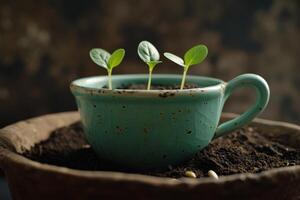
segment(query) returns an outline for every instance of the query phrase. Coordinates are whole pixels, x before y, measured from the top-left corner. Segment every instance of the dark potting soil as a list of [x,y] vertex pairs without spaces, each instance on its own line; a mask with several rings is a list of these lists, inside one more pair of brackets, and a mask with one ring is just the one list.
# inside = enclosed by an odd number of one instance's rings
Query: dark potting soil
[[[152,90],[173,90],[180,89],[180,85],[166,85],[152,84],[151,87]],[[124,85],[120,87],[117,88],[119,89],[130,89],[141,90],[145,90],[147,88],[147,84],[132,84],[128,85]],[[191,83],[187,83],[184,85],[184,89],[188,89],[199,88],[199,85]]]
[[[208,146],[197,154],[194,158],[178,166],[169,166],[169,170],[163,171],[135,172],[150,175],[157,176],[178,178],[183,177],[186,170],[191,170],[195,172],[198,177],[207,176],[208,170],[213,170],[219,175],[227,175],[239,173],[255,173],[274,168],[297,165],[300,165],[300,149],[293,148],[287,144],[286,138],[269,136],[264,136],[259,128],[251,126],[243,128],[215,140]],[[104,160],[99,160],[90,145],[88,145],[84,137],[82,127],[80,123],[75,123],[73,125],[59,129],[53,132],[48,140],[35,145],[31,150],[24,153],[23,155],[33,160],[44,163],[76,169],[85,170],[95,170],[133,172],[115,165]]]

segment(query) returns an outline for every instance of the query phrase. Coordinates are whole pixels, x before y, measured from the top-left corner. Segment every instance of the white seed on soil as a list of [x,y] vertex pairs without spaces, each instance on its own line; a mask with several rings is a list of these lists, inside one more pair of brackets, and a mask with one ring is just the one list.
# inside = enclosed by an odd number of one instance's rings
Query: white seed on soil
[[81,147],[84,149],[92,147],[88,144],[86,144]]
[[219,179],[218,175],[216,174],[217,173],[212,170],[209,170],[208,172],[208,176],[213,178],[217,180],[218,179]]
[[251,127],[248,127],[249,132],[253,132],[255,130]]
[[183,174],[187,177],[193,178],[197,178],[196,174],[192,171],[185,171],[185,174]]

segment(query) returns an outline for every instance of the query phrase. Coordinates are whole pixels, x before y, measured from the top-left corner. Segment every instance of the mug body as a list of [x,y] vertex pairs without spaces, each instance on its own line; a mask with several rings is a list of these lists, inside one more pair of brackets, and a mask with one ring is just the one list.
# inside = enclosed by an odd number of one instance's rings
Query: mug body
[[[86,138],[100,158],[104,159],[129,168],[138,169],[146,169],[165,168],[169,165],[175,165],[188,159],[195,155],[200,150],[207,146],[214,136],[220,117],[223,104],[225,83],[220,80],[212,78],[196,76],[188,76],[186,82],[196,84],[200,88],[180,90],[141,90],[119,89],[108,90],[104,88],[107,84],[107,76],[101,76],[99,77],[90,77],[76,80],[71,83],[71,90],[75,97],[80,114],[85,133]],[[116,88],[126,85],[147,83],[148,75],[118,75],[112,76],[113,87]],[[178,75],[153,75],[152,80],[152,84],[169,85],[176,85],[180,84],[182,76]]]

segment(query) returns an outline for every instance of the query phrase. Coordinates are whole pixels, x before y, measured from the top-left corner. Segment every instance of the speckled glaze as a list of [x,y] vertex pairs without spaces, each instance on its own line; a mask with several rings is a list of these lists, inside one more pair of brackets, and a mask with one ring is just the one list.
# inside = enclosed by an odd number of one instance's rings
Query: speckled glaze
[[[225,134],[246,124],[263,111],[269,100],[269,89],[265,80],[260,76],[253,74],[244,74],[237,77],[227,83],[217,79],[197,76],[187,76],[187,82],[197,84],[200,88],[181,90],[142,90],[114,89],[122,86],[132,84],[146,83],[148,75],[144,74],[130,75],[114,75],[112,78],[114,90],[102,88],[107,85],[107,76],[81,78],[71,83],[71,90],[75,97],[87,139],[99,157],[130,168],[141,169],[165,168],[169,165],[175,165],[190,158],[196,153],[208,145],[211,140]],[[224,103],[234,90],[240,87],[254,87],[256,91],[256,102],[249,110],[237,118],[218,125]],[[181,75],[166,75],[153,75],[152,84],[171,85],[180,84]]]

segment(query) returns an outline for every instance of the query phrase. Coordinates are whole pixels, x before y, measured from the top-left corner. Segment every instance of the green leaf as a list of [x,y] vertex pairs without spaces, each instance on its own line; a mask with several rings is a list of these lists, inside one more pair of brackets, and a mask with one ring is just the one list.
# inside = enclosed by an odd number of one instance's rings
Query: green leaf
[[117,66],[121,63],[125,55],[125,50],[123,49],[118,49],[114,51],[110,57],[108,61],[108,68],[111,69],[112,69]]
[[150,70],[151,70],[158,64],[163,62],[161,61],[149,61],[151,62],[147,62],[148,67],[149,65]]
[[184,63],[186,67],[190,67],[189,66],[201,63],[206,57],[208,53],[208,50],[206,46],[204,45],[198,45],[193,47],[186,52],[184,56]]
[[157,50],[150,42],[146,41],[143,41],[139,43],[138,48],[138,54],[139,56],[144,62],[149,63],[151,61],[159,61],[160,57],[159,52]]
[[106,50],[98,48],[95,48],[90,50],[90,56],[93,61],[93,62],[102,67],[107,69],[108,67],[108,61],[111,55]]
[[165,52],[164,55],[165,57],[177,64],[184,67],[185,66],[184,63],[183,59],[171,53],[167,52]]

